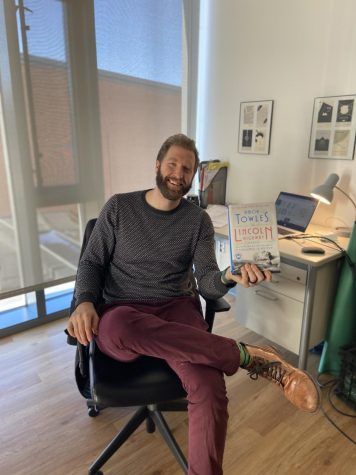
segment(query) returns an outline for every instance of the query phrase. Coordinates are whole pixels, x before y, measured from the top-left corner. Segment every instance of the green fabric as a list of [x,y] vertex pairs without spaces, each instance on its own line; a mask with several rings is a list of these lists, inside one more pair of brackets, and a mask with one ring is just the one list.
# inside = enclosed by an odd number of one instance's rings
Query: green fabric
[[[338,374],[340,373],[341,361],[340,357],[338,353],[341,346],[352,344],[356,344],[356,283],[355,276],[349,263],[345,259],[342,265],[331,319],[329,325],[327,337],[324,345],[319,367],[319,373],[328,372]],[[356,260],[356,223],[355,221],[348,246],[347,253],[355,266]]]

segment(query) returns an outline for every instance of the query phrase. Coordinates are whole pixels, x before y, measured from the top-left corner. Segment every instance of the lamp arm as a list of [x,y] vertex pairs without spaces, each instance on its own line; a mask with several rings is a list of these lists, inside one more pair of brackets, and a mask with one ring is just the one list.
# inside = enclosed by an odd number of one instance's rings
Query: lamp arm
[[346,196],[352,203],[355,209],[356,209],[356,204],[354,200],[345,192],[339,187],[336,185],[334,185],[335,188]]

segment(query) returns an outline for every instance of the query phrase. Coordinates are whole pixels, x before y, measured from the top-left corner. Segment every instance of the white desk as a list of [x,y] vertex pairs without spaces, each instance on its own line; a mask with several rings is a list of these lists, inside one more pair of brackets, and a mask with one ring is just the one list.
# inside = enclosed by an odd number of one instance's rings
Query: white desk
[[[329,319],[332,309],[338,278],[341,260],[343,254],[329,243],[324,243],[317,239],[294,240],[280,239],[279,243],[282,270],[281,274],[274,274],[272,283],[268,284],[262,283],[251,292],[252,289],[238,289],[238,298],[237,313],[241,305],[243,314],[236,318],[246,326],[299,355],[298,367],[305,369],[307,364],[308,349],[314,346],[325,338]],[[227,225],[222,228],[216,228],[217,254],[218,261],[222,267],[229,265],[228,234]],[[304,254],[301,250],[303,246],[313,245],[325,248],[325,254]],[[309,234],[317,233],[327,235],[327,229],[319,226],[310,226],[308,230]],[[346,249],[348,242],[347,238],[338,238],[337,244]],[[256,297],[263,297],[261,304]]]

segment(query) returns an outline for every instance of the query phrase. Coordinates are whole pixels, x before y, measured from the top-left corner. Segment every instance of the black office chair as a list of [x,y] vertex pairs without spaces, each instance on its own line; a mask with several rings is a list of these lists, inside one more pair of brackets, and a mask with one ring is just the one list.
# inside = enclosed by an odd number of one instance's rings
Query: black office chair
[[[94,417],[98,415],[100,410],[106,407],[118,407],[139,406],[129,421],[114,438],[89,468],[89,475],[103,475],[100,469],[107,461],[135,431],[142,422],[146,421],[147,432],[153,433],[157,427],[185,474],[188,469],[187,461],[162,415],[163,411],[187,411],[186,393],[179,379],[164,360],[146,356],[141,356],[138,360],[128,363],[119,362],[102,353],[93,340],[87,348],[68,335],[67,343],[77,345],[75,372],[78,388],[82,395],[86,398],[89,416]],[[211,331],[213,325],[215,313],[229,310],[230,306],[223,298],[215,301],[206,299],[205,312],[205,318]],[[84,235],[81,256],[97,220],[93,219],[88,222]],[[72,301],[71,313],[76,302]]]

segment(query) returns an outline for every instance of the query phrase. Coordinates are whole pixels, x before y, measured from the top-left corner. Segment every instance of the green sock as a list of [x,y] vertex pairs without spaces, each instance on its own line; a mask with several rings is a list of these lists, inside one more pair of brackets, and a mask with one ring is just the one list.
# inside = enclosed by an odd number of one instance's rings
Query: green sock
[[241,343],[237,343],[237,345],[240,351],[240,367],[244,368],[245,367],[249,364],[250,360],[250,356],[245,346]]

